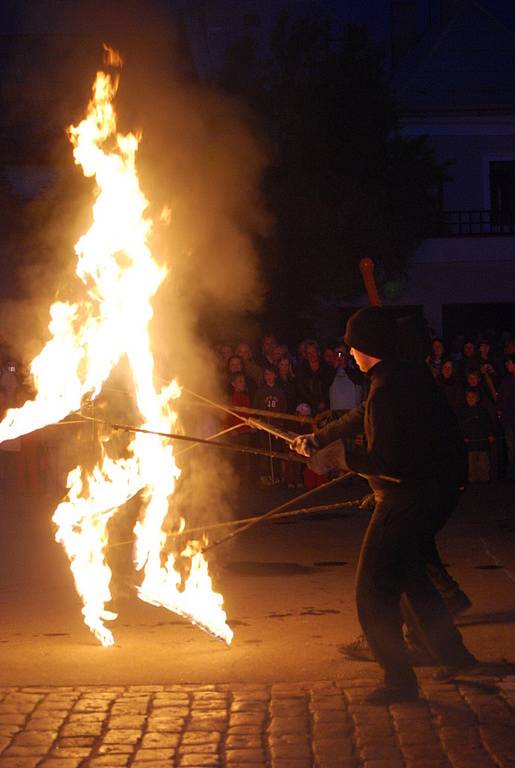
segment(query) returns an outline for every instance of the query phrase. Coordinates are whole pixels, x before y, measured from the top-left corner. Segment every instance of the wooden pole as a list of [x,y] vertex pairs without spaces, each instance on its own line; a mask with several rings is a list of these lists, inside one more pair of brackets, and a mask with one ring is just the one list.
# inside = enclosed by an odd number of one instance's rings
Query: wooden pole
[[374,276],[374,261],[368,257],[363,257],[359,263],[360,270],[368,297],[370,305],[375,306],[381,306],[381,301],[377,289]]

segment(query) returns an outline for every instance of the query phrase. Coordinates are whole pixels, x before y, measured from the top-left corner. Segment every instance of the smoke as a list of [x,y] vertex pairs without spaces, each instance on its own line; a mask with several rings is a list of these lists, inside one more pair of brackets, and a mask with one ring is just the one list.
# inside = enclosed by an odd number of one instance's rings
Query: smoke
[[[171,222],[166,226],[157,225],[155,241],[157,253],[169,267],[169,276],[156,304],[155,337],[161,360],[166,361],[166,375],[177,370],[186,373],[191,387],[206,386],[206,350],[199,341],[211,337],[213,328],[228,316],[237,316],[259,308],[263,289],[260,282],[254,241],[267,232],[268,220],[259,202],[259,183],[266,157],[249,130],[241,107],[213,90],[176,82],[163,89],[154,77],[159,68],[151,66],[147,79],[152,85],[148,90],[148,102],[137,105],[138,117],[134,122],[142,126],[143,135],[140,152],[140,162],[142,185],[153,206],[156,217],[162,207],[169,206]],[[138,83],[125,83],[130,92],[141,90]]]
[[[268,232],[271,221],[260,200],[260,180],[267,162],[266,153],[250,128],[250,119],[242,105],[194,78],[183,29],[173,24],[163,4],[144,2],[107,3],[95,2],[33,2],[24,5],[25,30],[39,32],[30,57],[24,56],[26,40],[11,52],[12,80],[8,83],[10,124],[30,124],[32,141],[24,144],[32,165],[39,163],[52,169],[53,180],[39,196],[23,206],[23,223],[9,249],[19,297],[3,302],[0,317],[2,332],[25,362],[30,361],[47,338],[48,307],[54,299],[73,295],[74,243],[89,226],[94,188],[74,165],[64,128],[82,119],[96,70],[102,68],[102,42],[119,50],[124,60],[117,103],[120,132],[141,132],[142,138],[138,158],[141,186],[150,203],[149,214],[155,222],[151,247],[157,259],[170,271],[155,300],[151,334],[159,375],[165,380],[175,377],[188,389],[219,400],[224,396],[216,358],[212,348],[212,329],[258,308],[263,292],[255,243]],[[236,478],[229,460],[206,448],[200,461],[192,450],[175,503],[178,509],[189,509],[194,520],[227,517]],[[187,408],[180,406],[185,426],[203,434],[218,430],[223,424],[223,415],[194,406],[191,397]],[[166,206],[170,212],[170,224],[160,223],[160,214]]]

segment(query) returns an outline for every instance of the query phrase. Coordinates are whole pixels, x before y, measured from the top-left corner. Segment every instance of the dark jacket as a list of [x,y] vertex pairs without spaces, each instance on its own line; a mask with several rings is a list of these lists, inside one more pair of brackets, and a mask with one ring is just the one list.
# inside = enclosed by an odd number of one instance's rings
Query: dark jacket
[[465,390],[460,380],[456,375],[452,375],[450,378],[446,378],[440,374],[436,379],[437,383],[448,402],[454,413],[458,414],[465,404]]
[[298,403],[297,398],[297,390],[295,378],[290,375],[285,380],[278,376],[275,384],[282,389],[285,395],[286,403],[286,412],[291,414],[295,413],[296,407]]
[[467,403],[460,412],[460,421],[463,435],[467,443],[467,447],[469,451],[488,451],[489,446],[488,437],[493,435],[492,423],[489,415],[485,408],[479,404],[475,406],[469,406]]
[[370,381],[370,387],[364,409],[353,409],[315,434],[321,447],[339,438],[345,439],[365,432],[366,444],[353,450],[347,457],[349,469],[367,477],[373,488],[389,487],[389,483],[379,476],[394,477],[406,484],[414,484],[435,477],[460,486],[466,479],[466,452],[457,419],[436,384],[426,365],[381,361],[368,371],[367,377]]
[[303,361],[298,367],[296,374],[297,396],[298,403],[306,402],[311,406],[312,415],[316,415],[320,410],[320,403],[323,403],[322,411],[329,407],[329,390],[336,372],[322,361],[320,363],[319,369],[314,372],[307,361]]
[[269,410],[284,413],[286,412],[286,398],[283,389],[276,384],[272,388],[265,383],[256,390],[253,403],[254,407],[260,410]]
[[500,413],[500,417],[503,424],[515,426],[515,376],[508,374],[502,379],[499,390],[499,395],[497,403],[497,407]]

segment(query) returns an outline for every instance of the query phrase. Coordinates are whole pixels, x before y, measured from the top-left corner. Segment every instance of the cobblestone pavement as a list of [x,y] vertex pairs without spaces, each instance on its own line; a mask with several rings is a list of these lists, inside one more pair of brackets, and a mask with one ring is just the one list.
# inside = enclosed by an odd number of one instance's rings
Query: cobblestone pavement
[[310,683],[96,687],[40,687],[0,689],[0,768],[100,768],[104,766],[146,768],[213,768],[220,765],[241,768],[514,768],[515,764],[515,677],[502,679],[482,676],[451,683],[435,683],[428,677],[421,677],[422,698],[419,702],[381,707],[362,704],[362,697],[378,683],[372,678]]

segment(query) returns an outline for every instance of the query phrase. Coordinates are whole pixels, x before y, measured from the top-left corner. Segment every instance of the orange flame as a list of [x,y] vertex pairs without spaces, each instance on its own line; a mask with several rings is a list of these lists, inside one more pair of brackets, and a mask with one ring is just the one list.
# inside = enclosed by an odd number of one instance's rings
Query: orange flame
[[[181,393],[176,381],[157,391],[148,327],[153,313],[151,302],[167,272],[154,261],[149,245],[153,222],[146,214],[148,202],[140,188],[136,168],[136,156],[139,140],[134,134],[118,134],[113,102],[119,82],[98,71],[85,119],[68,129],[75,163],[81,166],[84,176],[94,178],[97,186],[91,226],[75,245],[77,261],[76,273],[83,286],[83,298],[75,303],[55,302],[50,309],[50,339],[31,365],[37,396],[19,409],[10,409],[0,425],[0,442],[56,422],[78,409],[85,394],[96,397],[118,361],[125,355],[131,370],[135,399],[143,428],[163,432],[173,432],[177,419],[172,403]],[[115,639],[104,623],[117,617],[104,607],[111,599],[109,585],[112,576],[105,557],[108,546],[107,524],[119,507],[141,490],[145,507],[135,528],[134,562],[144,575],[138,593],[142,600],[176,611],[231,644],[232,632],[227,624],[221,595],[215,593],[198,542],[190,542],[180,555],[191,560],[190,575],[183,586],[172,553],[163,555],[166,539],[163,525],[180,472],[175,463],[171,442],[158,436],[136,433],[122,458],[115,460],[102,451],[102,458],[89,475],[79,466],[68,474],[68,494],[55,510],[56,540],[63,544],[69,558],[76,587],[82,599],[84,621],[103,645],[112,645]],[[120,56],[109,49],[110,63],[121,66]]]

